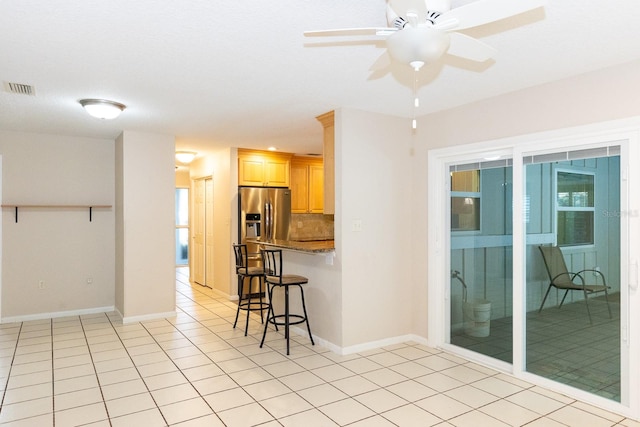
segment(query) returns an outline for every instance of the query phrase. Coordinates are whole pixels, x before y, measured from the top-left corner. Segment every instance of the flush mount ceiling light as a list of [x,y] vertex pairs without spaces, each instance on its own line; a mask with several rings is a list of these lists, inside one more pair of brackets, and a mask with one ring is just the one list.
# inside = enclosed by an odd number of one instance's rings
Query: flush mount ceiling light
[[96,118],[103,119],[116,119],[126,107],[124,104],[108,100],[100,99],[83,99],[78,102],[84,107],[88,114]]
[[197,154],[196,152],[184,151],[178,151],[175,153],[175,157],[177,161],[184,164],[188,164],[191,163],[196,156]]

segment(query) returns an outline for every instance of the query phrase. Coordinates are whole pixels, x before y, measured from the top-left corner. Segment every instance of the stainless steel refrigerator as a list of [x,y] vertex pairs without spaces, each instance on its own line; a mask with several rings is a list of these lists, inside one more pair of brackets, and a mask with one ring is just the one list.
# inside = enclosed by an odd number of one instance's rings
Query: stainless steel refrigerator
[[259,249],[257,244],[246,242],[247,238],[259,239],[264,241],[289,239],[289,229],[291,214],[291,190],[286,188],[243,187],[239,187],[238,199],[239,225],[239,242],[247,244],[247,248],[251,258],[257,259]]

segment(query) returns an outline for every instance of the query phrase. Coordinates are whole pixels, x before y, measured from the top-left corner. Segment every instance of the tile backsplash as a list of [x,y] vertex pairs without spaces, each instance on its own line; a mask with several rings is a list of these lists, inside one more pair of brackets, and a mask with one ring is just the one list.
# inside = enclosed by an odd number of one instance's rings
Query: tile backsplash
[[332,239],[334,238],[334,215],[314,214],[292,214],[291,217],[290,230],[290,240],[310,240],[315,239],[319,240]]

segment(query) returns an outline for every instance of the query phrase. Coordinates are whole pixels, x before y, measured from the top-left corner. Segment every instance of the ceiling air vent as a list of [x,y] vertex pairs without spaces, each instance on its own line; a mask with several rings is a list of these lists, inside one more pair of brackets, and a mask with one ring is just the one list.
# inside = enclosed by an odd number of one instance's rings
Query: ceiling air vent
[[33,86],[25,84],[8,82],[4,82],[4,85],[7,92],[18,94],[25,95],[35,96],[35,89]]

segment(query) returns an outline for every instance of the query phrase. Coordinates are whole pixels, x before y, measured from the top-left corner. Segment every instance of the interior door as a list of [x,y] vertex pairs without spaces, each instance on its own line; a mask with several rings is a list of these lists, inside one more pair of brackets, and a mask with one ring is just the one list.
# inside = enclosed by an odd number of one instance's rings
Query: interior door
[[205,179],[198,179],[193,181],[194,197],[193,222],[193,250],[192,267],[193,271],[192,278],[194,282],[202,285],[206,284],[205,279],[206,263],[205,265],[206,255],[205,241],[206,225],[205,219],[206,217],[206,202]]
[[213,223],[214,201],[213,188],[213,178],[207,178],[204,180],[205,192],[205,221],[204,219],[205,227],[205,239],[204,243],[205,249],[204,257],[205,259],[204,284],[209,287],[213,288],[214,269],[213,267],[214,241],[213,232],[214,228]]

